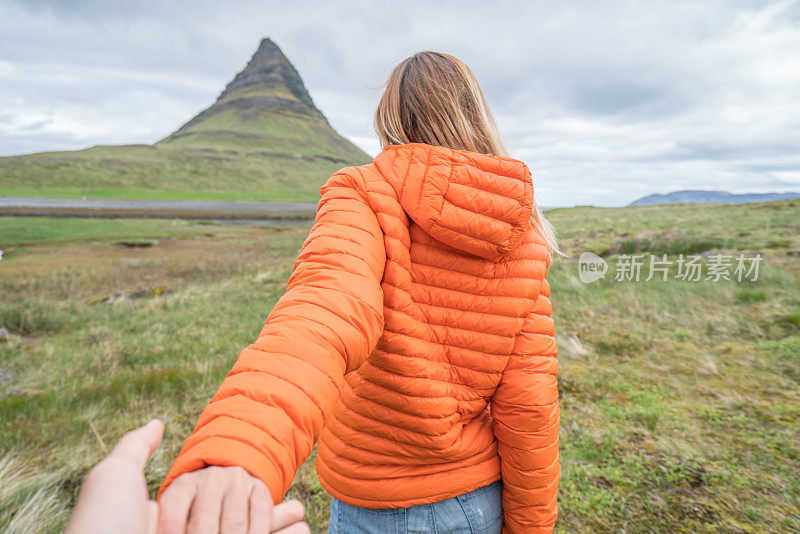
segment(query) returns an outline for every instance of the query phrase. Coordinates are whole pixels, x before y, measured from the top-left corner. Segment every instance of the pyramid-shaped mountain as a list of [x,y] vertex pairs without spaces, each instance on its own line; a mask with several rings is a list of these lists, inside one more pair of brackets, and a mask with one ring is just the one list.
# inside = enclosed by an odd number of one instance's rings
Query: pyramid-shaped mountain
[[195,116],[170,135],[153,145],[98,146],[79,151],[55,152],[0,158],[0,187],[6,195],[23,194],[40,195],[46,190],[48,196],[98,196],[124,198],[216,198],[317,201],[320,186],[334,171],[344,166],[365,163],[372,158],[336,132],[315,105],[298,72],[272,39],[265,38],[245,67],[230,81],[212,105]]
[[363,152],[333,130],[322,113],[315,106],[299,74],[277,45],[270,38],[262,39],[259,47],[245,68],[226,86],[213,105],[201,112],[165,139],[161,143],[253,146],[278,148],[319,156],[327,156],[344,162],[365,157]]

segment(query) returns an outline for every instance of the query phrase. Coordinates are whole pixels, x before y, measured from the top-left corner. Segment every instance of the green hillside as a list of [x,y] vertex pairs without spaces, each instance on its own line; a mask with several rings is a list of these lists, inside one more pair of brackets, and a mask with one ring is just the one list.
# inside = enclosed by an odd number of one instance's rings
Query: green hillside
[[201,112],[168,137],[152,145],[99,146],[77,151],[51,152],[0,158],[0,194],[7,195],[124,198],[282,200],[318,201],[318,189],[331,173],[344,166],[369,162],[369,156],[336,132],[315,106],[298,73],[274,42],[264,39],[248,64],[227,86],[213,105]]
[[[549,212],[568,257],[555,259],[549,275],[559,348],[561,483],[557,532],[800,532],[800,252],[800,200],[757,204],[618,208],[567,208]],[[8,240],[0,272],[0,326],[10,331],[0,350],[0,524],[31,524],[31,531],[55,532],[62,523],[87,471],[124,432],[156,415],[167,421],[165,439],[146,471],[153,493],[199,415],[242,349],[254,339],[267,313],[281,295],[308,226],[262,227],[215,225],[190,221],[0,218],[0,233]],[[705,274],[715,255],[748,256],[763,254],[758,279],[685,281],[675,277],[679,254],[701,255]],[[296,476],[290,495],[302,498],[313,533],[326,532],[330,498],[317,481],[311,456]],[[673,263],[667,280],[615,281],[615,269],[631,254],[667,256]],[[607,277],[590,285],[579,280],[577,258],[591,250],[610,263]],[[101,299],[117,292],[134,292],[149,286],[171,289],[161,297]],[[125,247],[120,241],[153,243],[148,247]]]

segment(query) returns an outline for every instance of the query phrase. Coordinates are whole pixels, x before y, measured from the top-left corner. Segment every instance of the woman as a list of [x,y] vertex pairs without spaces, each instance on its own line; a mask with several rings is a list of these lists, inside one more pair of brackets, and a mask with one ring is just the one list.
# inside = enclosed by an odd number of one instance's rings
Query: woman
[[401,62],[390,74],[374,120],[384,150],[370,164],[338,170],[322,187],[316,220],[297,258],[284,295],[271,311],[256,341],[241,352],[235,365],[203,413],[159,491],[163,526],[181,532],[186,525],[233,531],[256,521],[250,494],[265,484],[274,503],[280,503],[298,468],[320,440],[315,466],[321,485],[333,495],[329,532],[551,532],[557,515],[558,455],[557,354],[546,273],[556,246],[551,228],[535,205],[530,172],[523,162],[504,156],[506,152],[480,88],[466,65],[450,55],[423,51]]

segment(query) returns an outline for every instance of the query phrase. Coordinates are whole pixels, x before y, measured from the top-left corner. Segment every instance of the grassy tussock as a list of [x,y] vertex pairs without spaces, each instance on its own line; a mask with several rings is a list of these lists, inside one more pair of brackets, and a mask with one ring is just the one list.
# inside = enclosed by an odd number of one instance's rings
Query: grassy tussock
[[69,508],[61,484],[64,474],[61,470],[42,473],[25,463],[15,454],[8,453],[0,459],[0,523],[3,527],[3,532],[10,534],[29,534],[56,531],[68,517]]

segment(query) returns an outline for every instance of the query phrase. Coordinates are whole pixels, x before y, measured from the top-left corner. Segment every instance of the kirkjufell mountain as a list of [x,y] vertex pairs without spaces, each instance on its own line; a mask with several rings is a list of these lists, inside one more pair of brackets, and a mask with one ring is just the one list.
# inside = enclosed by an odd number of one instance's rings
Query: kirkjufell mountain
[[333,130],[325,117],[316,107],[296,69],[272,40],[265,38],[247,65],[223,90],[213,105],[198,114],[161,142],[212,145],[240,145],[292,149],[315,156],[328,157],[343,163],[364,157],[363,152]]
[[318,200],[319,188],[333,171],[345,166],[367,163],[370,157],[334,130],[314,103],[299,73],[277,45],[266,37],[245,67],[227,85],[212,105],[192,118],[166,138],[152,145],[96,146],[85,150],[41,153],[0,158],[0,195],[77,196],[116,198],[222,198],[250,200]]

